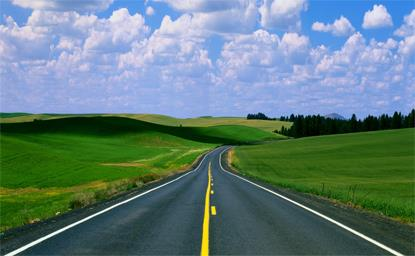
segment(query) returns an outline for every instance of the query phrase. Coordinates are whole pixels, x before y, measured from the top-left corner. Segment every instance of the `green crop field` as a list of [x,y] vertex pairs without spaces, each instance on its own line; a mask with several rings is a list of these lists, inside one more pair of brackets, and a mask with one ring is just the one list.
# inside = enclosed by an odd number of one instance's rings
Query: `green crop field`
[[376,211],[388,216],[411,222],[415,222],[415,180],[414,145],[415,129],[402,129],[396,130],[313,137],[275,142],[261,145],[236,147],[232,153],[232,165],[242,173],[276,185],[325,196],[368,209]]
[[[276,130],[280,130],[282,126],[290,127],[292,123],[288,122],[275,120],[248,120],[242,117],[209,117],[187,118],[176,118],[164,115],[150,114],[101,114],[100,116],[110,116],[125,117],[163,125],[171,126],[198,127],[205,127],[223,125],[240,125],[257,128],[265,131],[272,132]],[[29,122],[36,119],[41,120],[45,120],[65,117],[84,116],[82,117],[93,116],[97,116],[97,114],[69,115],[61,114],[63,115],[53,114],[9,114],[5,113],[4,116],[0,116],[0,123]]]
[[1,124],[0,144],[1,148],[0,225],[1,231],[30,222],[46,218],[65,211],[78,205],[82,206],[100,199],[106,198],[118,192],[134,187],[140,186],[144,183],[188,168],[201,154],[218,145],[229,143],[236,144],[251,143],[258,140],[269,140],[282,138],[281,136],[255,128],[235,125],[204,127],[170,127],[122,117],[73,117],[30,122]]

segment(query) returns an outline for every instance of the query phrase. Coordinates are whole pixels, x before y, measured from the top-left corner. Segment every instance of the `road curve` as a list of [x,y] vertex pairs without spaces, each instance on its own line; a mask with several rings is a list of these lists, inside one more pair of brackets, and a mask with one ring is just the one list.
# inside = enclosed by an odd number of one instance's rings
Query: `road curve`
[[[79,223],[48,236],[37,237],[30,245],[24,244],[2,250],[2,254],[41,255],[61,254],[80,255],[132,255],[143,254],[172,255],[243,254],[247,255],[258,254],[287,255],[324,255],[377,255],[392,254],[399,255],[400,248],[385,248],[363,238],[332,222],[225,171],[220,164],[220,155],[227,147],[221,147],[208,154],[201,162],[198,168],[179,177],[120,203],[88,219],[81,219]],[[383,241],[376,240],[381,246]]]

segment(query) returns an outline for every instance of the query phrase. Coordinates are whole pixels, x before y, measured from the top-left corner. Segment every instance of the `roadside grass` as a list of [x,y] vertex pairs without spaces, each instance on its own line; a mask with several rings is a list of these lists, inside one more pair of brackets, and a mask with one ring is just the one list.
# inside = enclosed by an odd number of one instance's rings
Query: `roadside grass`
[[80,117],[103,116],[125,117],[139,120],[162,125],[168,126],[199,127],[204,127],[224,125],[241,125],[260,129],[264,131],[271,132],[278,130],[283,126],[287,128],[291,126],[291,122],[280,121],[276,120],[248,120],[243,117],[208,117],[186,118],[176,118],[164,115],[150,114],[81,114],[77,115],[59,114],[20,114],[9,113],[11,114],[4,113],[4,116],[0,116],[0,123],[30,122],[36,119],[40,120],[44,120],[69,117]]
[[[139,187],[143,184],[186,169],[198,156],[217,145],[190,141],[163,134],[146,134],[103,138],[97,138],[85,136],[54,134],[22,135],[1,134],[1,176],[0,199],[0,231],[53,216],[58,212],[62,213],[74,208],[82,207],[100,200],[108,198],[118,193],[135,187]],[[101,164],[107,162],[116,163],[134,163],[140,160],[141,166],[108,166]]]
[[227,143],[245,144],[260,140],[278,139],[283,137],[256,128],[241,126],[195,127],[173,127],[154,124],[132,119],[117,117],[72,117],[33,122],[1,124],[0,147],[0,231],[53,216],[58,212],[62,213],[74,208],[82,207],[100,200],[108,198],[123,191],[142,186],[144,184],[187,169],[203,153],[219,145]]
[[34,188],[12,189],[0,188],[0,196],[2,209],[0,230],[1,232],[10,228],[29,223],[33,223],[53,216],[61,214],[69,210],[84,207],[104,199],[112,198],[110,197],[126,191],[143,186],[147,182],[155,180],[161,177],[157,175],[147,175],[132,179],[124,179],[111,182],[107,182],[97,181],[77,186],[61,188],[54,187],[50,188]]
[[303,192],[311,193],[338,200],[344,203],[371,210],[387,216],[395,218],[405,222],[415,222],[415,174],[414,145],[415,129],[402,129],[396,130],[313,137],[281,141],[260,145],[235,147],[231,164],[242,173],[275,185],[294,189]]

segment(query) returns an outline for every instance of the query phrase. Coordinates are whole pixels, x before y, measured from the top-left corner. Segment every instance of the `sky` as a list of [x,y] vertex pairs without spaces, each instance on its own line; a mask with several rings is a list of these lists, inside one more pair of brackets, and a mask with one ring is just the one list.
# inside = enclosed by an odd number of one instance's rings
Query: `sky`
[[384,1],[351,0],[347,1],[274,0],[57,0],[0,0],[0,112],[58,113],[155,113],[180,117],[211,116],[244,116],[249,113],[263,112],[272,117],[292,114],[326,114],[335,112],[349,118],[354,112],[359,117],[399,111],[407,113],[415,106],[415,1]]

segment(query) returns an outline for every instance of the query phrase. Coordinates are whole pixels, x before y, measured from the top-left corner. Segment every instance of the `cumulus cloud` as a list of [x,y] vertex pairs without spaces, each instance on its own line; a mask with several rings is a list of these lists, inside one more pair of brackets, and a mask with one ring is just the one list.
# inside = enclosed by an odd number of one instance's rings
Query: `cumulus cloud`
[[[49,100],[55,99],[54,104],[70,104],[64,95],[73,93],[79,98],[82,94],[82,86],[95,87],[108,83],[112,76],[116,76],[119,71],[115,68],[118,63],[118,57],[120,53],[130,50],[134,42],[143,40],[149,30],[145,24],[142,16],[138,14],[130,15],[126,9],[120,9],[113,12],[109,18],[99,18],[94,15],[81,15],[75,12],[59,12],[39,10],[34,10],[25,25],[20,26],[9,16],[5,25],[0,25],[0,72],[2,81],[7,81],[8,86],[2,87],[2,95],[19,95],[18,90],[26,90],[29,96],[20,98],[14,103],[14,97],[2,98],[2,104],[20,104],[24,106],[35,104],[44,105],[45,96],[41,92],[54,92],[56,96],[51,96]],[[29,101],[29,97],[43,103]],[[57,99],[59,95],[65,98]]]
[[112,4],[113,0],[76,0],[72,1],[56,0],[12,0],[13,4],[24,8],[28,8],[36,10],[64,11],[81,11],[79,12],[88,11],[98,11],[106,9]]
[[106,20],[101,20],[95,27],[91,29],[88,37],[85,41],[84,49],[90,51],[122,51],[130,48],[131,44],[134,40],[141,40],[148,33],[149,29],[144,23],[144,18],[139,14],[130,15],[128,10],[124,7],[113,12],[113,14]]
[[333,24],[325,24],[321,22],[317,22],[313,23],[312,28],[314,31],[325,32],[329,32],[336,36],[348,36],[352,34],[355,30],[348,19],[342,16],[340,18],[335,20]]
[[255,0],[228,0],[210,1],[206,0],[186,1],[166,0],[162,1],[167,3],[177,10],[185,13],[181,16],[185,16],[187,21],[192,24],[188,27],[192,30],[197,30],[204,31],[207,35],[211,33],[250,33],[254,30],[257,21],[258,11]]
[[364,20],[362,26],[363,28],[368,29],[372,29],[385,27],[389,27],[393,26],[392,18],[390,14],[388,12],[385,6],[381,5],[374,5],[372,10],[367,11],[364,16]]
[[151,16],[155,14],[155,11],[153,7],[149,6],[146,8],[146,14],[147,16]]
[[401,27],[394,32],[395,35],[403,37],[410,36],[415,34],[415,8],[410,14],[405,16],[404,18],[404,22]]
[[266,0],[262,1],[250,0],[219,0],[215,1],[203,0],[186,1],[178,0],[154,0],[167,3],[177,11],[192,15],[192,19],[195,27],[199,29],[205,29],[212,32],[225,33],[252,33],[257,26],[257,22],[260,21],[260,25],[265,28],[275,28],[287,31],[298,31],[301,26],[300,13],[307,9],[307,0],[295,0],[291,1],[275,0]]
[[399,53],[402,53],[400,54],[409,60],[414,59],[415,59],[415,35],[410,36],[406,37],[399,43]]
[[[131,51],[119,56],[119,67],[133,67],[131,68],[144,67],[147,65],[168,66],[174,67],[176,74],[186,72],[190,73],[203,72],[211,67],[210,59],[207,56],[207,52],[203,47],[204,37],[199,34],[198,30],[192,30],[191,15],[183,15],[178,19],[173,22],[169,16],[164,17],[159,29],[155,30],[153,34],[147,39],[134,43]],[[192,31],[195,33],[183,33],[186,31]]]
[[[237,110],[241,112],[250,112],[261,109],[272,112],[277,109],[289,112],[305,112],[320,113],[328,109],[347,109],[348,113],[359,112],[364,109],[370,113],[376,113],[387,112],[391,107],[390,95],[400,95],[399,106],[404,109],[409,109],[414,102],[412,90],[415,80],[412,76],[415,71],[415,64],[406,56],[413,50],[410,46],[414,42],[403,40],[399,42],[391,39],[385,41],[367,40],[358,32],[350,36],[341,49],[332,52],[324,46],[311,48],[307,37],[294,33],[286,33],[281,38],[260,29],[251,35],[240,36],[225,45],[222,51],[221,57],[217,62],[219,72],[215,81],[214,90],[217,95],[221,95],[221,101],[226,100]],[[219,109],[222,102],[218,101],[213,104],[213,108]],[[251,103],[248,105],[240,104],[241,99]]]
[[[181,14],[178,18],[164,17],[159,28],[153,31],[146,25],[144,17],[122,8],[114,11],[108,17],[102,18],[92,14],[81,14],[75,11],[61,12],[46,10],[34,10],[28,20],[19,26],[10,16],[0,27],[0,76],[2,83],[0,98],[2,110],[27,110],[39,112],[60,111],[71,112],[154,112],[177,115],[185,113],[189,115],[221,114],[238,115],[242,113],[262,111],[273,113],[303,112],[324,113],[329,109],[347,114],[365,111],[375,113],[389,111],[393,106],[403,111],[413,105],[415,86],[415,37],[406,32],[398,33],[404,37],[379,41],[367,39],[358,32],[352,34],[337,51],[323,45],[313,46],[307,36],[299,32],[287,31],[277,35],[264,29],[251,28],[243,31],[237,26],[258,18],[256,4],[251,1],[238,1],[238,7],[231,6],[226,11],[204,6],[189,8],[195,12]],[[224,44],[216,61],[209,57],[209,36],[221,34]],[[402,27],[412,24],[410,18],[406,18]],[[225,18],[230,14],[239,19]]]
[[257,81],[268,82],[273,80],[275,75],[279,72],[288,72],[292,71],[293,65],[304,63],[308,57],[309,39],[296,33],[285,33],[281,39],[278,35],[272,34],[262,29],[248,35],[239,35],[229,42],[225,44],[222,50],[221,57],[217,63],[220,71],[219,80],[226,79],[234,79],[246,82],[253,82]]
[[0,59],[7,59],[11,60],[15,58],[15,56],[21,56],[22,60],[42,58],[48,56],[49,52],[49,47],[51,38],[46,28],[40,27],[25,26],[19,27],[12,17],[6,17],[6,25],[0,25],[0,53],[1,51]]
[[305,62],[309,51],[309,45],[310,45],[308,37],[294,33],[285,33],[282,38],[281,41],[280,47],[279,47],[283,54],[287,59],[287,61],[291,64],[300,64]]
[[193,14],[193,20],[196,26],[201,29],[205,29],[209,31],[223,33],[249,33],[253,31],[255,27],[257,18],[257,14],[258,12],[254,1],[244,1],[243,4],[239,5],[238,8],[232,8],[227,10],[211,12],[201,12]]
[[296,31],[300,29],[301,25],[301,21],[300,16],[301,12],[307,9],[307,0],[293,0],[289,1],[279,0],[264,0],[263,4],[260,6],[259,11],[261,15],[261,19],[260,22],[263,27],[268,28],[275,28],[283,30],[292,30]]
[[239,8],[242,3],[243,5],[246,0],[216,0],[212,1],[208,0],[154,0],[160,2],[164,2],[168,4],[176,10],[183,12],[208,12],[221,11],[229,9]]

